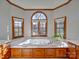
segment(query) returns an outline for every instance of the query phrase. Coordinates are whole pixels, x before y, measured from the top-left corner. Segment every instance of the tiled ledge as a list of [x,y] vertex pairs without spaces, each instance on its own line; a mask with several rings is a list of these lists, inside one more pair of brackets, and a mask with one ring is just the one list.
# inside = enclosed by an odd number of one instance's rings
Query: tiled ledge
[[67,41],[79,46],[79,40],[74,40],[76,39],[72,40],[67,40]]
[[10,40],[0,40],[0,45],[3,44],[10,42]]

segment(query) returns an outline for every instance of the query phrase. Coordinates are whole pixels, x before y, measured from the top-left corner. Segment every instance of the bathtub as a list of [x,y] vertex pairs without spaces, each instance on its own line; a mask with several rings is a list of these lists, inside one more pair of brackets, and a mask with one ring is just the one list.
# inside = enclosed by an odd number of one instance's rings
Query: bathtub
[[47,45],[52,43],[52,40],[46,39],[29,39],[25,40],[24,42],[22,42],[19,44],[17,45]]
[[[53,54],[57,51],[62,53],[63,55],[67,54],[65,53],[63,54],[64,51],[66,51],[66,49],[68,49],[67,43],[63,41],[55,41],[51,39],[35,39],[31,38],[33,39],[21,40],[23,41],[19,43],[18,41],[17,44],[11,46],[11,57],[13,58],[17,58],[15,57],[19,58],[18,56],[20,56],[20,58],[48,58],[50,57],[54,58],[53,57],[59,58],[54,55]],[[65,57],[63,56],[62,56],[63,59]],[[62,50],[63,52],[61,52]],[[20,52],[17,52],[18,51]],[[17,54],[18,54],[19,55],[17,55]],[[57,53],[57,55],[58,55],[58,54]]]
[[46,39],[29,39],[25,40],[24,42],[22,42],[19,44],[17,45],[48,45],[52,43],[52,40]]
[[58,41],[53,39],[49,39],[45,38],[46,39],[41,38],[43,39],[39,38],[41,39],[35,38],[27,38],[29,39],[24,39],[11,42],[11,48],[67,48],[68,46],[67,42],[63,41]]
[[63,41],[56,41],[49,39],[28,39],[18,44],[18,46],[25,46],[26,48],[26,46],[30,47],[28,46],[33,47],[33,46],[36,47],[45,47],[43,46],[48,47],[68,47],[67,43]]

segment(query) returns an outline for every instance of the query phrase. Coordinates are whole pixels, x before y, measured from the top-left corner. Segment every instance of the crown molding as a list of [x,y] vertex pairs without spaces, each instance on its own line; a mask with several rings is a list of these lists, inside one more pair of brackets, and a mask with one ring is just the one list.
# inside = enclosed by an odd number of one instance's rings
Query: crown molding
[[42,9],[38,9],[34,8],[30,9],[26,9],[13,3],[9,0],[6,0],[8,3],[21,9],[25,11],[27,10],[31,11],[32,10],[48,10],[52,11],[62,7],[70,3],[72,0],[68,0],[67,2],[60,5],[54,8],[50,9],[44,9],[46,8]]

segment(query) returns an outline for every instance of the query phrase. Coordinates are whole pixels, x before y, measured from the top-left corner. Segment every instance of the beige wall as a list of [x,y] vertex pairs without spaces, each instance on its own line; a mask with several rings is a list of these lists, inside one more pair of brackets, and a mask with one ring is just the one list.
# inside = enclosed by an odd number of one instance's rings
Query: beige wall
[[67,16],[67,38],[70,39],[75,39],[75,40],[79,38],[79,6],[78,8],[79,2],[78,4],[79,0],[72,0],[69,4],[65,6],[54,11],[54,17],[56,17]]
[[24,18],[24,11],[16,7],[9,4],[10,6],[10,17],[9,15],[10,21],[9,22],[10,24],[9,29],[10,27],[9,34],[9,38],[12,39],[12,24],[11,26],[12,22],[12,16],[23,18]]
[[[7,40],[8,38],[8,34],[11,40],[12,36],[12,22],[11,19],[12,21],[11,17],[13,16],[22,17],[24,16],[24,11],[11,5],[5,0],[0,0],[0,40]],[[9,30],[9,32],[6,31]],[[8,28],[7,29],[7,27],[8,27]]]
[[[31,22],[30,24],[31,20],[31,17],[34,12],[37,12],[35,11],[27,11],[24,13],[25,23],[25,36],[31,36]],[[47,33],[48,36],[52,35],[53,31],[53,13],[50,12],[52,11],[41,11],[43,12],[47,15],[48,21],[48,35]]]
[[8,3],[4,0],[0,0],[0,40],[6,40],[7,38],[8,33],[7,30],[7,25],[9,25],[10,15],[10,8]]

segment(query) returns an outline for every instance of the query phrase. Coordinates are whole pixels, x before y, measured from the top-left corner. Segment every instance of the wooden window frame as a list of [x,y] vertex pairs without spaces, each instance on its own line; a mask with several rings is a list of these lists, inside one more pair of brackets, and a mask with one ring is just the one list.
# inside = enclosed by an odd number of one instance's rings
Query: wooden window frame
[[[24,18],[20,18],[18,17],[12,16],[12,37],[13,39],[18,38],[24,37]],[[14,27],[14,23],[15,19],[14,18],[23,20],[22,21],[22,29],[21,27],[22,31],[22,35],[20,36],[15,36]]]
[[[48,27],[48,19],[45,13],[40,11],[36,11],[38,12],[34,12],[31,17],[31,37],[47,37],[47,33],[48,29],[47,31]],[[46,19],[46,34],[44,35],[39,35],[41,34],[37,35],[32,35],[32,17],[37,13],[41,13],[45,15]],[[38,21],[38,34],[40,31],[40,21]]]
[[64,37],[62,38],[66,39],[66,33],[67,29],[66,31],[67,27],[67,23],[66,25],[67,21],[67,17],[66,16],[62,16],[64,17],[54,18],[54,36],[56,32],[56,24],[55,20],[57,19],[61,19],[64,18]]

